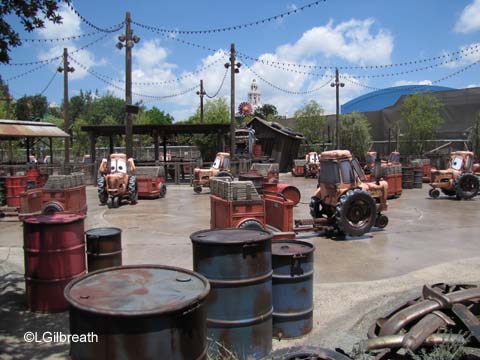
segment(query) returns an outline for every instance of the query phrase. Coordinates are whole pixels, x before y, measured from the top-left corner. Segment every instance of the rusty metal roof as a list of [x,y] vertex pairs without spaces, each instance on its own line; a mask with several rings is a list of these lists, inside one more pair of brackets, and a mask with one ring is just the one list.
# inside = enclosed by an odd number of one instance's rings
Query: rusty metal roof
[[10,120],[0,119],[0,139],[34,137],[69,137],[69,135],[65,132],[52,123],[42,122],[37,122],[17,120]]

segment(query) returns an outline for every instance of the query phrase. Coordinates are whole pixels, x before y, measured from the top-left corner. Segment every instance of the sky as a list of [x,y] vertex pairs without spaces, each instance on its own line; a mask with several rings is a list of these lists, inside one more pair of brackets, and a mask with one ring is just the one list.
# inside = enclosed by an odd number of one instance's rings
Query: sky
[[[480,86],[479,72],[480,50],[480,0],[410,0],[396,1],[374,0],[327,0],[323,1],[303,0],[184,1],[123,0],[77,1],[72,3],[77,13],[65,5],[60,6],[63,25],[47,23],[45,28],[26,33],[15,17],[6,17],[25,41],[11,52],[11,65],[0,65],[0,76],[8,82],[13,98],[41,93],[51,102],[60,103],[63,98],[63,76],[56,71],[61,62],[60,58],[44,63],[34,63],[62,56],[64,46],[68,48],[74,73],[69,74],[69,96],[89,90],[103,94],[110,92],[123,99],[125,84],[125,49],[117,50],[118,36],[126,30],[110,31],[124,20],[126,11],[130,11],[133,31],[141,40],[133,46],[133,102],[142,101],[147,108],[156,107],[173,115],[177,122],[192,116],[199,105],[198,88],[201,78],[208,96],[224,97],[230,102],[230,75],[225,68],[231,43],[235,44],[241,66],[235,80],[236,107],[245,100],[254,78],[262,95],[262,103],[274,104],[281,115],[290,116],[311,100],[318,101],[327,114],[335,112],[335,89],[330,86],[337,66],[344,86],[340,91],[340,103],[345,103],[352,99],[375,90],[399,85],[428,84],[459,88]],[[227,31],[206,31],[192,34],[182,32],[186,30],[209,30],[230,27]],[[291,14],[268,21],[261,20],[287,12]],[[254,22],[252,26],[237,26]]]

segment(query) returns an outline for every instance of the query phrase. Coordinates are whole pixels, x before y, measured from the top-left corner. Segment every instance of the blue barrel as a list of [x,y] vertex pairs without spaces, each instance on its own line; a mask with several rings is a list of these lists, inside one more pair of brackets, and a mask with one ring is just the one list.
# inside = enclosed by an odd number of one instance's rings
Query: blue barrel
[[301,241],[275,241],[272,246],[272,258],[273,274],[272,278],[273,298],[273,336],[280,339],[300,337],[310,332],[313,327],[313,285],[314,263],[314,246],[309,243]]
[[230,352],[240,359],[262,359],[271,353],[272,341],[271,331],[272,327],[272,272],[271,243],[272,235],[266,231],[239,229],[203,230],[191,235],[193,250],[193,269],[207,278],[210,282],[211,292],[207,299],[207,331],[209,337],[216,346],[211,347],[212,357],[225,355]]

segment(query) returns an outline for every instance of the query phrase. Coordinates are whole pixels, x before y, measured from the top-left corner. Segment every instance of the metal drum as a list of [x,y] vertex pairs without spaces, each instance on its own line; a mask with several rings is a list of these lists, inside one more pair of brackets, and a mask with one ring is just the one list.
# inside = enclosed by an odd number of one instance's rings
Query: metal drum
[[89,272],[115,266],[122,266],[122,260],[121,229],[112,227],[107,227],[103,228],[93,228],[85,232],[86,239],[87,255],[87,268]]
[[313,326],[313,284],[314,262],[314,246],[309,243],[301,241],[275,241],[272,245],[272,258],[273,274],[272,278],[273,298],[273,336],[280,339],[300,337],[310,332]]
[[421,168],[417,169],[414,169],[414,183],[413,187],[416,188],[421,189],[423,184],[423,169]]
[[262,175],[246,173],[244,174],[240,174],[238,178],[240,182],[241,181],[252,181],[253,184],[257,191],[257,192],[262,193],[263,189],[264,179]]
[[270,353],[272,345],[272,291],[271,234],[264,231],[237,229],[225,229],[221,230],[209,230],[197,232],[191,235],[193,250],[193,265],[195,270],[208,278],[212,288],[211,294],[207,299],[207,325],[209,337],[221,345],[219,352],[221,357],[223,348],[227,349],[240,359],[251,358],[259,359],[266,357]]
[[402,188],[405,189],[412,189],[414,186],[414,172],[412,167],[402,167]]
[[2,206],[6,204],[6,190],[5,177],[1,176],[0,179],[0,206]]
[[156,265],[133,265],[100,270],[86,275],[71,282],[65,289],[65,297],[70,306],[70,333],[87,336],[93,334],[98,335],[97,341],[89,342],[71,342],[70,355],[73,360],[110,359],[120,360],[127,359],[169,359],[173,360],[194,359],[205,359],[207,351],[206,314],[205,299],[210,291],[210,286],[206,278],[191,271],[175,267]]
[[270,360],[297,360],[301,359],[318,360],[351,360],[351,358],[339,352],[315,346],[295,346],[293,347],[280,349],[272,353]]
[[294,206],[298,204],[299,203],[301,198],[301,194],[298,188],[289,184],[282,183],[278,183],[277,186],[277,192],[282,194],[287,200],[293,201],[294,205]]
[[85,215],[60,213],[49,215],[40,215],[30,216],[23,219],[24,229],[24,257],[27,305],[30,310],[41,312],[55,312],[66,311],[68,307],[63,295],[64,288],[71,280],[84,274],[86,269],[85,260],[84,223]]

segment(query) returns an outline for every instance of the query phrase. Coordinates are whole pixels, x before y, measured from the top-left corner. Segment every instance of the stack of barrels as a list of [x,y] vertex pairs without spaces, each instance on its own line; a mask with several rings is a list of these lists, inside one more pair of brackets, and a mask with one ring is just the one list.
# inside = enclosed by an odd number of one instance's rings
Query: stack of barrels
[[21,205],[20,194],[26,190],[27,184],[27,180],[28,180],[27,176],[9,176],[5,178],[6,190],[7,194],[6,198],[7,200],[7,204],[9,207],[20,208]]
[[413,189],[414,187],[414,168],[410,166],[406,166],[402,167],[402,188],[405,189]]
[[4,206],[6,203],[6,181],[4,176],[1,176],[0,179],[0,206]]

